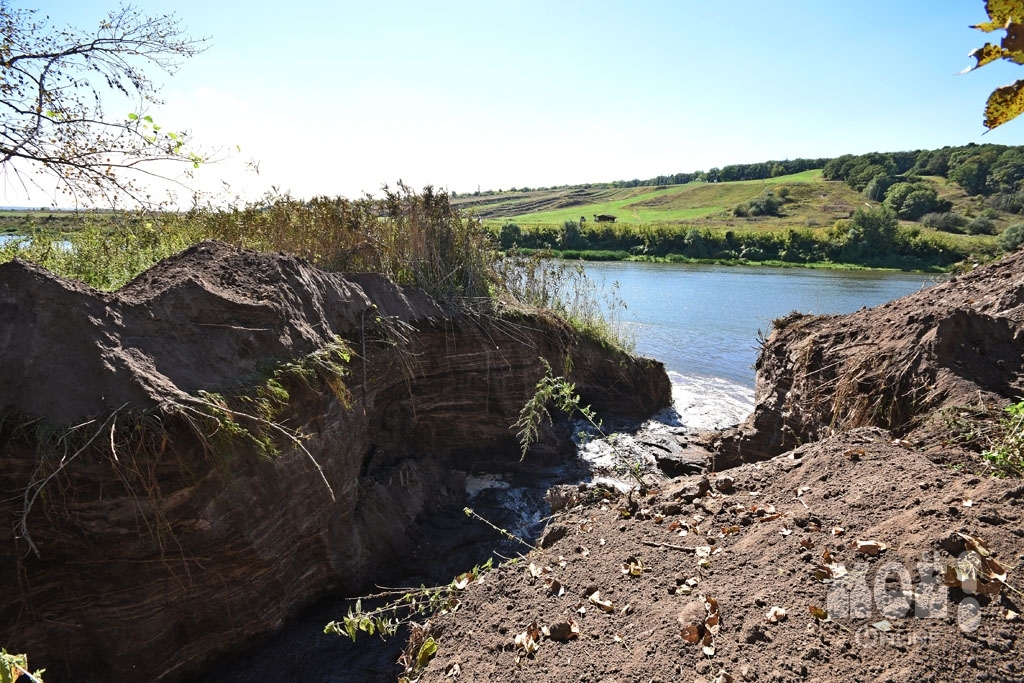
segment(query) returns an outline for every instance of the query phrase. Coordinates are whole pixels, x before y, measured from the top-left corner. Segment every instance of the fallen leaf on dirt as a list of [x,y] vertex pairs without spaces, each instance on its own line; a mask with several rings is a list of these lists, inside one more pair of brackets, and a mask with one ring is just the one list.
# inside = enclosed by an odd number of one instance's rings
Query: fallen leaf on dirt
[[533,621],[524,632],[516,635],[514,641],[516,646],[522,648],[528,656],[534,654],[539,648],[539,642],[541,634],[541,630],[536,621]]
[[734,683],[735,679],[732,675],[722,670],[716,678],[715,678],[713,683]]
[[461,673],[461,669],[460,665],[456,662],[449,665],[445,671],[445,677],[458,678]]
[[[946,565],[943,574],[943,581],[946,586],[951,587],[961,588],[966,592],[976,592],[986,594],[995,594],[1000,592],[1005,582],[1006,573],[1004,567],[991,558],[984,558],[973,550],[964,553],[961,557]],[[990,563],[995,563],[999,569],[992,569]]]
[[705,627],[709,634],[713,635],[717,635],[720,625],[720,617],[718,601],[714,598],[709,596],[704,596],[704,603],[707,614],[705,618]]
[[467,572],[456,577],[452,585],[458,590],[464,590],[471,583],[475,580],[475,576],[472,572]]
[[848,572],[844,565],[835,561],[830,551],[826,548],[822,555],[822,562],[813,566],[813,572],[816,579],[824,583],[827,583],[846,575]]
[[741,527],[737,525],[722,527],[721,534],[724,538],[725,535],[736,534],[740,533]]
[[856,548],[857,552],[863,554],[871,556],[875,556],[884,551],[889,547],[886,544],[876,540],[869,540],[865,541],[859,540],[856,543]]
[[693,644],[697,643],[700,639],[700,631],[698,625],[691,624],[682,628],[681,635],[685,642]]
[[589,602],[599,607],[603,612],[609,613],[614,611],[614,604],[609,600],[601,600],[600,591],[596,591],[588,597]]
[[967,551],[976,553],[980,558],[980,573],[983,578],[990,581],[994,581],[1005,584],[1009,568],[994,558],[993,554],[988,549],[981,540],[976,537],[967,534],[957,533],[964,540]]
[[788,536],[792,534],[792,530],[784,526],[780,529],[779,533],[784,536]]
[[961,504],[965,507],[973,507],[974,505],[974,501],[970,499],[964,499]]
[[845,533],[845,529],[840,526],[834,526],[831,532],[833,536],[841,536]]
[[543,575],[544,571],[542,568],[531,562],[528,568],[529,573],[532,578],[538,578]]
[[806,549],[811,549],[815,546],[813,539],[809,538],[805,538],[800,541],[800,545]]
[[625,647],[625,642],[621,635],[616,633],[617,634],[613,634],[613,639],[616,643],[621,644]]
[[1020,617],[1019,613],[1008,608],[1005,608],[1004,614],[1004,618],[1009,621],[1017,621]]
[[560,642],[566,642],[579,637],[580,630],[578,623],[573,617],[565,621],[558,622],[548,627],[542,629],[543,634],[553,640]]
[[777,623],[785,620],[788,616],[787,612],[782,606],[772,606],[766,614],[766,618],[769,623]]
[[705,655],[709,657],[714,656],[715,652],[715,648],[714,641],[713,637],[711,633],[706,633],[702,641],[702,650]]
[[634,556],[630,556],[622,565],[621,570],[623,574],[634,576],[638,576],[642,575],[646,568],[642,560]]
[[870,625],[877,630],[887,633],[893,630],[891,623],[887,620],[876,622]]
[[801,486],[795,492],[797,497],[799,497],[808,492],[811,490],[811,486]]
[[826,622],[831,621],[831,618],[826,610],[820,608],[812,605],[810,605],[809,610],[811,614],[817,621],[822,622]]
[[550,595],[558,597],[562,597],[566,591],[564,587],[555,577],[549,577],[544,580],[544,585]]
[[853,448],[855,449],[850,449],[845,452],[844,456],[853,461],[858,461],[862,457],[866,455],[865,449],[861,448]]

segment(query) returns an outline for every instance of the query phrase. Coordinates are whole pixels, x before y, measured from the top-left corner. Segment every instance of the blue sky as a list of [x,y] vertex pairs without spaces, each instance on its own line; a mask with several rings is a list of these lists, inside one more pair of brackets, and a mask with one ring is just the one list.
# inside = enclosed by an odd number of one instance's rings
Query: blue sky
[[[460,192],[642,178],[744,162],[937,147],[977,142],[1024,144],[1024,119],[983,136],[982,109],[991,89],[1024,77],[1024,67],[999,63],[960,77],[969,51],[987,38],[968,26],[986,19],[983,0],[734,1],[566,2],[410,2],[386,1],[141,0],[147,13],[174,12],[192,35],[210,37],[209,50],[186,63],[176,76],[161,79],[166,104],[151,112],[166,127],[190,130],[201,147],[232,152],[230,158],[203,168],[197,183],[210,191],[229,185],[231,194],[253,199],[272,187],[303,197],[321,194],[357,196],[401,179],[415,187],[431,184]],[[34,5],[11,0],[13,5],[41,9],[56,24],[94,25],[113,4],[91,0],[40,1]],[[246,163],[258,161],[258,174]]]

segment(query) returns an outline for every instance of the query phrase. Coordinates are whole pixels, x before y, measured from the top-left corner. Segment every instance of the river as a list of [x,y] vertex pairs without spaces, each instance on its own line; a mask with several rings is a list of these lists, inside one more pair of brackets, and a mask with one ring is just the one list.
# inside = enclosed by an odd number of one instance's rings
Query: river
[[628,337],[635,339],[636,353],[663,361],[673,382],[674,404],[684,426],[701,429],[718,428],[739,422],[752,410],[758,335],[769,333],[772,320],[794,311],[815,314],[845,313],[881,304],[934,284],[935,275],[882,271],[842,270],[622,262],[601,263],[588,262],[585,267],[590,278],[606,292],[612,292],[626,304],[626,309],[612,307],[611,314]]

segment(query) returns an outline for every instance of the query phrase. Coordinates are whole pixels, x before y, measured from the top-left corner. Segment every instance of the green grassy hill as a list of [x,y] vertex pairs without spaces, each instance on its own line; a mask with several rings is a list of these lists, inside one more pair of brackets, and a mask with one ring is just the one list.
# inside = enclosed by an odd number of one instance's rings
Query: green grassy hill
[[[480,217],[490,230],[499,236],[505,224],[514,223],[514,242],[520,246],[535,247],[545,246],[583,258],[664,257],[743,261],[750,254],[769,252],[763,260],[777,260],[769,254],[779,252],[781,260],[794,259],[798,262],[816,262],[827,249],[798,248],[797,243],[835,244],[856,209],[879,207],[843,182],[825,180],[820,169],[762,180],[621,188],[602,186],[580,186],[548,190],[514,191],[455,197],[454,204]],[[943,233],[916,222],[900,221],[900,229],[907,239],[930,243],[927,251],[946,266],[953,260],[995,256],[995,236]],[[942,177],[927,177],[922,180],[935,186],[940,198],[950,201],[955,212],[967,218],[984,215],[992,218],[997,233],[1020,217],[986,208],[981,197],[968,197],[957,185]],[[777,216],[741,216],[736,208],[769,197],[781,203]],[[693,257],[695,236],[718,247],[703,250],[708,255]],[[594,222],[594,214],[609,214],[617,217],[614,225]],[[566,234],[566,221],[578,222],[579,237]],[[918,256],[907,261],[907,267],[918,267],[932,258]],[[511,240],[507,233],[502,240],[505,247]],[[756,249],[743,249],[756,243]]]
[[480,196],[463,195],[453,201],[461,208],[472,211],[487,221],[512,220],[522,226],[578,220],[582,215],[591,221],[594,214],[609,214],[617,216],[617,222],[632,223],[692,223],[696,218],[718,222],[732,219],[732,210],[736,205],[785,188],[792,200],[783,219],[785,223],[801,222],[805,227],[807,219],[822,213],[830,220],[836,206],[852,208],[860,203],[860,195],[842,183],[833,183],[822,180],[820,169],[763,180],[714,183],[695,182],[683,185],[628,188],[608,188],[580,187],[522,192],[505,192]]

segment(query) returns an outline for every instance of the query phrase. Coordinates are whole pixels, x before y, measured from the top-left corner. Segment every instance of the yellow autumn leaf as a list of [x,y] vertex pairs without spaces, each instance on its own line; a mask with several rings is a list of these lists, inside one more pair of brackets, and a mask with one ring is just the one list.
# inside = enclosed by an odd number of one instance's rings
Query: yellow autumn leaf
[[977,60],[975,64],[963,70],[960,74],[966,74],[980,67],[1004,57],[1007,53],[1002,47],[987,43],[983,47],[973,50],[968,56]]
[[818,621],[825,622],[830,621],[831,619],[827,611],[816,606],[810,605],[809,610],[813,618]]
[[1020,19],[1024,14],[1024,9],[1020,0],[986,0],[985,8],[990,20],[971,27],[986,32],[990,32],[1002,29],[1015,18]]

